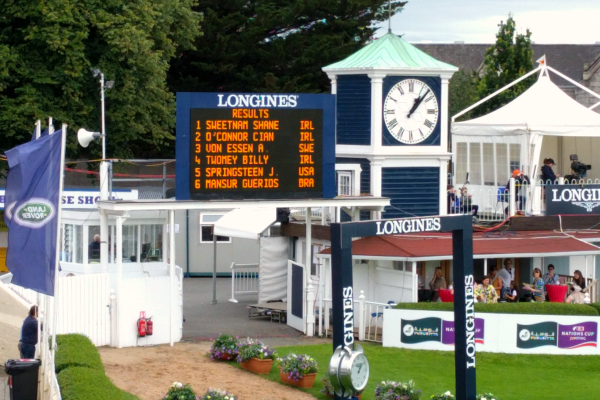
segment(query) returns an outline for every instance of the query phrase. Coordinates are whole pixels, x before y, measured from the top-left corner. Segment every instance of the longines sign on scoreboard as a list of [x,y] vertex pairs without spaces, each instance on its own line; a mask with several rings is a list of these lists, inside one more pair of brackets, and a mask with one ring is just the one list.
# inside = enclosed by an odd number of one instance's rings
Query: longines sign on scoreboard
[[330,95],[298,94],[181,93],[177,93],[176,196],[179,200],[191,199],[200,200],[205,199],[318,198],[335,196],[334,96]]

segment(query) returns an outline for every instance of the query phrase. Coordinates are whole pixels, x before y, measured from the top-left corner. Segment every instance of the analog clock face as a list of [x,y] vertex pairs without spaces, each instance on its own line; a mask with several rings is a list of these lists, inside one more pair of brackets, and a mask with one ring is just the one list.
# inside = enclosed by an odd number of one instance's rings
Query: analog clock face
[[423,141],[429,137],[437,125],[439,116],[438,102],[434,92],[428,85],[417,79],[405,79],[395,84],[390,90],[385,98],[383,110],[385,124],[393,137],[400,142],[407,144],[417,144]]
[[367,359],[364,354],[360,353],[354,358],[351,369],[351,378],[352,386],[355,390],[359,391],[363,390],[366,386],[368,381],[369,373],[369,364]]

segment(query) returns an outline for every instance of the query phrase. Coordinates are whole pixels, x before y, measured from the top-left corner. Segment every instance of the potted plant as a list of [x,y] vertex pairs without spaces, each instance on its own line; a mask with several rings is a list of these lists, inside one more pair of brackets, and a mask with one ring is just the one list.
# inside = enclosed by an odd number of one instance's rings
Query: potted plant
[[197,398],[199,399],[197,400],[237,400],[236,396],[221,389],[209,388],[206,393],[202,396]]
[[237,361],[241,366],[242,368],[258,374],[269,374],[272,368],[273,362],[277,355],[276,350],[270,348],[259,341],[253,341],[249,338],[247,341],[238,344],[238,352]]
[[421,397],[421,390],[414,388],[414,383],[411,379],[408,383],[404,383],[392,381],[383,381],[377,384],[375,391],[375,400],[419,400]]
[[298,355],[291,353],[284,357],[276,359],[280,369],[280,378],[282,382],[299,387],[305,388],[312,387],[314,383],[318,369],[316,360],[307,354]]
[[214,341],[209,352],[211,360],[232,360],[237,357],[238,353],[238,339],[230,335],[222,334]]
[[163,400],[196,400],[196,395],[189,384],[183,384],[179,382],[174,382],[166,395],[164,396]]
[[431,396],[430,400],[454,400],[455,398],[455,396],[449,391],[446,392],[442,394],[435,394]]
[[478,394],[476,397],[477,400],[499,400],[498,397],[495,396],[491,393],[485,393],[481,394]]
[[[335,391],[330,379],[328,375],[326,378],[322,379],[323,387],[321,390],[322,394],[323,392],[327,398],[334,398]],[[361,398],[362,393],[358,394],[356,392],[353,396],[359,399]]]

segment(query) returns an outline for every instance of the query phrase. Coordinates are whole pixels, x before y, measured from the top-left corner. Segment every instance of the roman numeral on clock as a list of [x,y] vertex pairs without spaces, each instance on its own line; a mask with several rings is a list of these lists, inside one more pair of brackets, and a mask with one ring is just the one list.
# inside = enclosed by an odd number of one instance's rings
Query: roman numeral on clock
[[386,114],[395,114],[395,110],[393,109],[388,109],[387,111],[386,109]]
[[434,95],[432,94],[426,98],[425,101],[428,102],[433,99],[434,99]]
[[398,125],[398,121],[395,119],[394,119],[389,122],[389,128],[390,130],[394,128]]
[[433,123],[431,121],[427,120],[424,121],[424,125],[425,125],[429,128],[433,127]]
[[398,134],[400,138],[401,138],[403,134],[405,131],[405,129],[401,127],[400,128]]
[[400,91],[401,95],[404,95],[405,92],[404,91],[402,87],[403,86],[398,86],[398,90]]
[[411,141],[412,143],[413,139],[413,131],[409,131],[409,141]]
[[428,109],[427,112],[427,114],[436,114],[436,110],[434,109]]
[[414,83],[415,82],[411,81],[409,83],[409,92],[414,92]]

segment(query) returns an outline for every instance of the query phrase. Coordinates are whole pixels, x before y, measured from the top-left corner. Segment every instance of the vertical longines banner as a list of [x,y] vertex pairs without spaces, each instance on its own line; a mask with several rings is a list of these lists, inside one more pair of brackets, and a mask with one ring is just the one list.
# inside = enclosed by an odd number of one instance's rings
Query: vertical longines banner
[[[472,219],[466,215],[439,216],[373,221],[338,223],[331,224],[332,284],[333,327],[333,351],[340,345],[354,347],[354,323],[352,268],[352,238],[386,235],[393,235],[423,232],[452,232],[453,244],[453,272],[455,279],[454,322],[456,400],[476,400],[476,330],[477,323],[475,318],[473,285],[473,240]],[[423,328],[417,336],[441,338],[442,324],[436,321],[423,321]],[[409,336],[415,333],[414,328],[402,326],[402,335]]]

